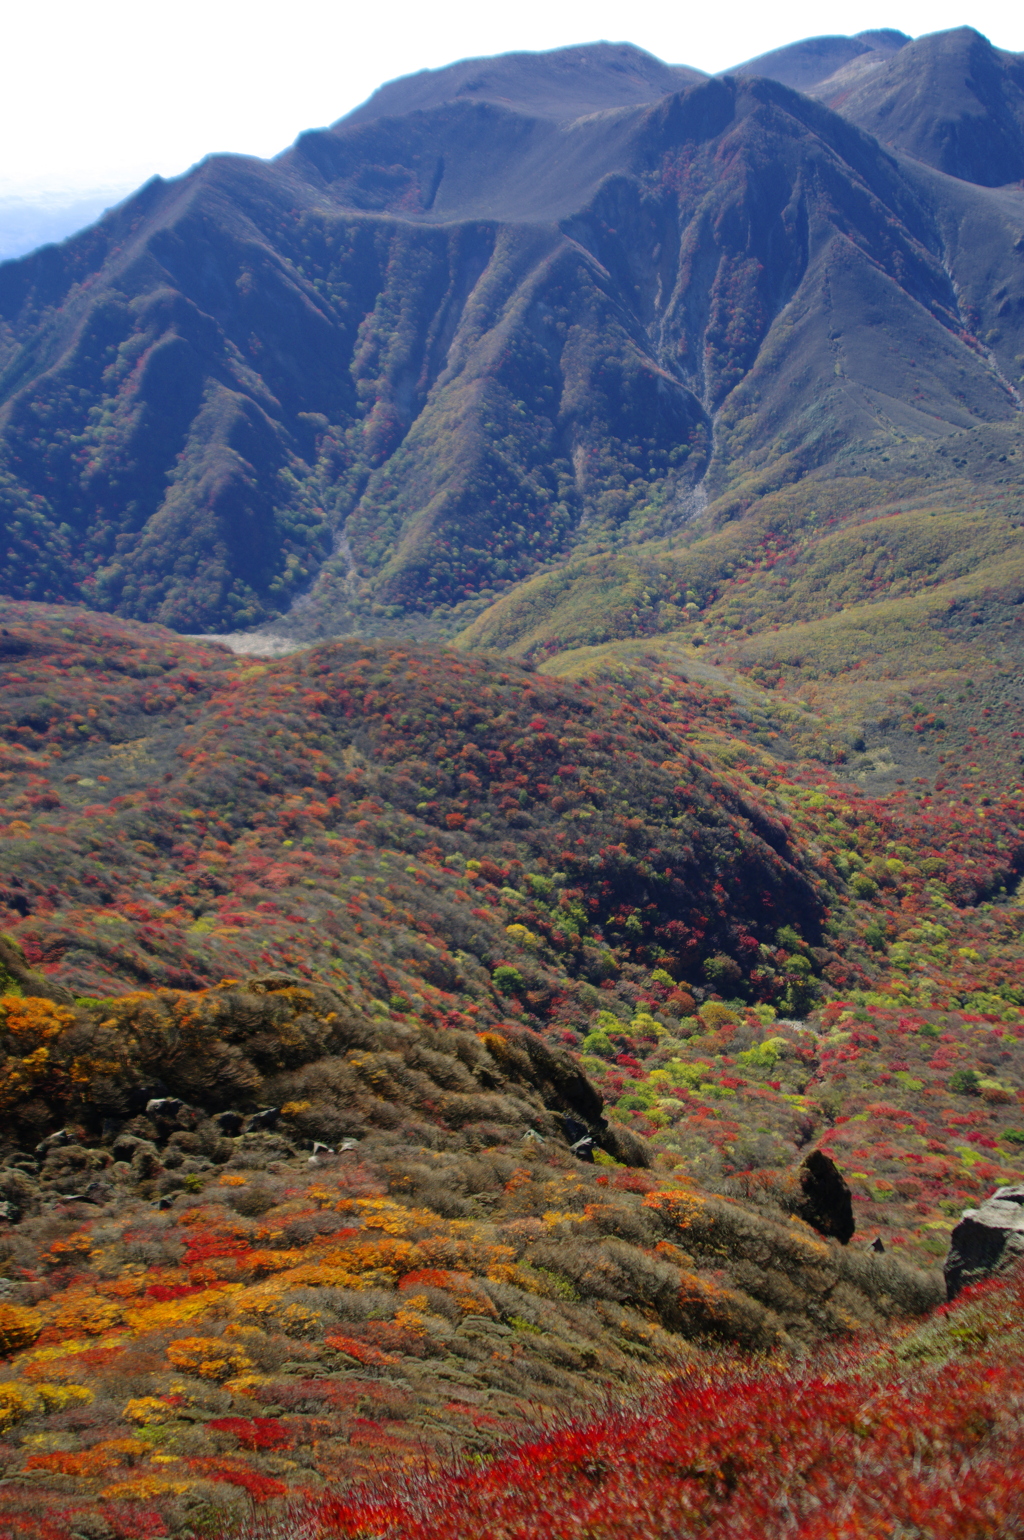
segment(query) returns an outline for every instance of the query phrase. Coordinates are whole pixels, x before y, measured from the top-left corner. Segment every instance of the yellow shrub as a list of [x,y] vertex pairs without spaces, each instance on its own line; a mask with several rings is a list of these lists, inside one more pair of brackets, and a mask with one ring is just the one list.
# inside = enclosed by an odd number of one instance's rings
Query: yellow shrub
[[74,1012],[47,999],[4,996],[0,1003],[0,1014],[3,1018],[4,1030],[19,1040],[19,1047],[37,1046],[61,1034],[75,1022]]
[[195,1481],[187,1480],[177,1480],[148,1475],[139,1477],[116,1483],[102,1489],[99,1495],[105,1499],[145,1499],[165,1494],[182,1494],[193,1489]]
[[406,1330],[417,1336],[425,1336],[428,1328],[427,1323],[423,1317],[415,1310],[403,1308],[396,1311],[394,1319],[397,1326]]
[[166,1356],[173,1365],[184,1372],[217,1381],[222,1381],[253,1367],[253,1361],[238,1347],[222,1339],[196,1336],[181,1338],[169,1344],[166,1350]]
[[30,1346],[36,1339],[42,1329],[42,1318],[35,1312],[11,1303],[0,1303],[0,1355],[8,1356]]
[[643,1206],[655,1210],[663,1215],[679,1228],[686,1229],[698,1221],[711,1222],[705,1201],[693,1194],[676,1191],[655,1191],[647,1195],[643,1201]]
[[73,1298],[62,1303],[51,1318],[50,1325],[61,1333],[62,1337],[76,1337],[82,1334],[99,1335],[124,1322],[124,1313],[120,1305],[114,1301],[91,1295],[85,1297]]
[[4,1430],[38,1412],[60,1411],[75,1402],[89,1402],[93,1400],[93,1393],[85,1387],[74,1385],[63,1385],[41,1384],[33,1387],[18,1381],[0,1382],[0,1430]]
[[155,1397],[142,1397],[129,1400],[124,1409],[122,1415],[127,1420],[141,1424],[158,1424],[168,1421],[173,1415],[173,1411],[165,1402]]

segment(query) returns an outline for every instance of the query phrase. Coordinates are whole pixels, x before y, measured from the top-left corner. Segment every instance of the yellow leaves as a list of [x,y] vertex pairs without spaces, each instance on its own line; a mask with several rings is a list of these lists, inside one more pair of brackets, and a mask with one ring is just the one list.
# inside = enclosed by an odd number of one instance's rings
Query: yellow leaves
[[64,1410],[68,1406],[76,1402],[91,1402],[94,1398],[92,1392],[85,1387],[71,1384],[61,1386],[45,1383],[34,1386],[15,1381],[0,1383],[0,1430],[4,1430],[32,1415]]
[[515,1264],[500,1263],[494,1265],[487,1270],[486,1276],[489,1281],[521,1287],[527,1287],[521,1280],[521,1271]]
[[677,1191],[657,1191],[647,1194],[643,1201],[643,1206],[655,1210],[667,1218],[680,1229],[685,1229],[700,1221],[713,1223],[713,1219],[708,1215],[706,1202],[694,1194]]
[[298,1117],[310,1110],[312,1104],[309,1101],[303,1100],[301,1101],[288,1101],[283,1104],[280,1110],[280,1115],[287,1119],[293,1119]]
[[584,1223],[587,1215],[571,1211],[548,1210],[542,1214],[542,1223],[546,1228],[553,1229],[564,1223]]
[[217,1381],[224,1381],[246,1369],[253,1368],[253,1362],[241,1348],[221,1338],[193,1336],[178,1339],[167,1346],[166,1355],[172,1365],[186,1373]]
[[288,1336],[300,1338],[308,1338],[319,1334],[319,1327],[322,1320],[322,1312],[313,1310],[296,1303],[289,1303],[279,1312],[278,1319],[281,1327]]
[[181,1495],[191,1490],[195,1483],[191,1480],[178,1480],[148,1474],[112,1484],[102,1489],[99,1495],[106,1499],[144,1499],[166,1494]]
[[513,940],[524,946],[537,947],[541,945],[541,938],[522,924],[515,923],[506,926],[506,933]]
[[75,1018],[72,1010],[48,1000],[33,997],[23,998],[6,995],[0,1001],[0,1010],[3,1014],[5,1030],[21,1043],[33,1042],[36,1046],[58,1036],[74,1024]]
[[85,1335],[98,1335],[111,1330],[124,1322],[125,1317],[122,1307],[114,1301],[90,1294],[83,1296],[66,1296],[50,1319],[48,1325],[61,1333],[62,1337]]
[[42,1329],[43,1322],[41,1316],[35,1312],[13,1304],[0,1303],[0,1355],[8,1356],[30,1346],[36,1339]]
[[246,1260],[248,1270],[257,1278],[286,1270],[302,1263],[305,1253],[297,1249],[259,1249],[251,1252]]
[[157,1397],[146,1396],[129,1400],[121,1414],[126,1420],[146,1425],[154,1425],[163,1423],[171,1419],[174,1415],[173,1409]]
[[402,1308],[396,1311],[394,1319],[396,1325],[410,1332],[414,1335],[421,1337],[426,1335],[428,1328],[428,1321],[417,1311],[410,1308]]
[[217,1185],[223,1187],[242,1187],[246,1185],[248,1181],[248,1177],[243,1175],[230,1174],[224,1174],[219,1177]]
[[236,1284],[223,1284],[185,1298],[158,1302],[125,1310],[125,1320],[134,1333],[143,1333],[175,1326],[211,1311],[218,1306],[228,1297],[240,1291],[243,1286]]
[[383,1197],[355,1199],[354,1206],[359,1212],[364,1228],[381,1230],[397,1238],[404,1238],[413,1229],[430,1229],[444,1226],[445,1222],[431,1210],[410,1208]]

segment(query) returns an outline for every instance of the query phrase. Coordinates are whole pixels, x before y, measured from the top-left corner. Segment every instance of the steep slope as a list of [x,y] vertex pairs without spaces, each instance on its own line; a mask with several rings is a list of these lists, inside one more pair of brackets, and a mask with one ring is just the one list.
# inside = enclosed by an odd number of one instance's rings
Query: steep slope
[[1024,56],[996,49],[977,31],[967,26],[926,36],[907,45],[887,61],[866,70],[858,59],[850,74],[808,83],[808,88],[829,106],[877,137],[881,143],[904,152],[952,176],[991,188],[1020,181],[1024,175]]
[[[936,435],[1018,417],[1017,402],[974,333],[987,333],[1000,303],[983,291],[968,316],[949,277],[941,195],[907,179],[872,140],[808,99],[765,80],[706,82],[644,104],[596,111],[574,120],[458,95],[451,103],[308,134],[275,163],[218,156],[175,184],[155,182],[80,238],[2,268],[4,513],[10,552],[2,584],[11,596],[74,599],[191,630],[253,625],[303,597],[288,625],[313,636],[348,629],[436,634],[454,605],[496,592],[574,549],[677,532],[712,491],[759,465],[791,476],[871,440]],[[546,97],[565,59],[523,56],[504,66],[511,98]],[[621,88],[617,50],[584,50],[589,106]],[[1012,217],[990,224],[991,264],[1013,266]],[[1012,316],[1006,342],[1012,348],[1023,318]]]

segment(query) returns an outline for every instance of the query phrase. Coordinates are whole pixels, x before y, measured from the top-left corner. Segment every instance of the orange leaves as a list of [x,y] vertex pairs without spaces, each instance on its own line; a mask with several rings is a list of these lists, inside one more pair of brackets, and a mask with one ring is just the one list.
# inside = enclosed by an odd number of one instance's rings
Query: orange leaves
[[450,1289],[468,1284],[470,1275],[437,1268],[425,1268],[415,1270],[407,1274],[399,1281],[398,1288],[403,1292],[413,1288],[433,1287],[443,1289]]
[[325,1341],[328,1346],[341,1353],[368,1367],[382,1367],[398,1363],[401,1359],[396,1355],[382,1352],[370,1344],[359,1341],[339,1332],[328,1332],[325,1337]]
[[42,1317],[36,1312],[10,1303],[0,1302],[0,1355],[7,1357],[31,1345],[38,1338],[43,1326]]
[[706,1202],[695,1194],[678,1191],[656,1191],[648,1194],[643,1200],[643,1206],[654,1210],[663,1216],[680,1229],[686,1229],[701,1221],[706,1224],[714,1220],[708,1215]]
[[79,1232],[53,1242],[40,1259],[42,1265],[52,1268],[66,1266],[70,1263],[84,1261],[94,1249],[95,1243],[87,1234]]
[[58,1475],[88,1479],[104,1474],[113,1467],[120,1466],[150,1452],[150,1446],[139,1439],[122,1438],[103,1441],[86,1450],[75,1452],[52,1451],[29,1456],[25,1465],[26,1471],[48,1472]]
[[47,1340],[60,1340],[87,1335],[100,1335],[125,1322],[125,1314],[120,1304],[113,1300],[102,1298],[93,1293],[66,1296],[47,1322]]
[[215,1381],[220,1382],[253,1367],[253,1362],[240,1347],[221,1338],[192,1336],[178,1339],[167,1346],[166,1355],[172,1365],[183,1372]]
[[21,998],[7,995],[0,999],[0,1015],[4,1030],[14,1038],[19,1047],[36,1047],[60,1035],[75,1023],[74,1013],[69,1009],[46,999],[32,998]]

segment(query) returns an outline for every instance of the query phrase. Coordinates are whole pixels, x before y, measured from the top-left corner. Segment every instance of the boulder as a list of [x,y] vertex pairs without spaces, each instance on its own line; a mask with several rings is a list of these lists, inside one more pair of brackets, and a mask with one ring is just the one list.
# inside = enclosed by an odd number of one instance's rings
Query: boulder
[[246,1125],[246,1132],[270,1131],[274,1129],[280,1117],[280,1108],[270,1107],[262,1109],[250,1116]]
[[855,1232],[851,1190],[837,1167],[830,1157],[819,1150],[809,1153],[799,1169],[800,1195],[794,1207],[797,1215],[822,1235],[835,1238],[843,1245],[847,1244]]
[[952,1300],[967,1286],[1006,1269],[1024,1257],[1024,1184],[999,1188],[977,1208],[964,1211],[952,1234],[950,1249],[944,1265],[947,1299]]

